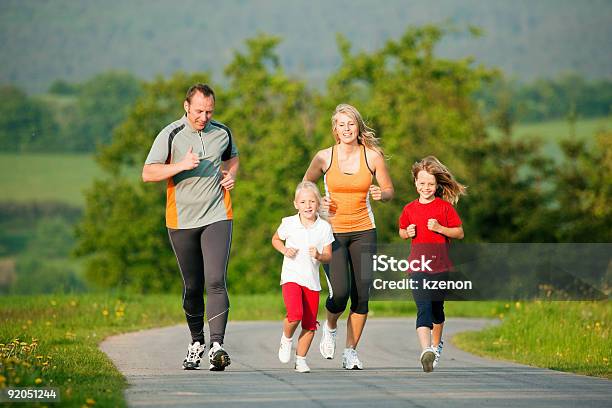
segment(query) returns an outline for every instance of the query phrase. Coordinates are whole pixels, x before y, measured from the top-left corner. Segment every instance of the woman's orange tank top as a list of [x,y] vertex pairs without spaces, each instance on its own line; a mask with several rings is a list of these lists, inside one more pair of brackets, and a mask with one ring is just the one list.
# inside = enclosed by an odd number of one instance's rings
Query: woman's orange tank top
[[331,200],[328,220],[331,224],[334,233],[342,233],[368,230],[375,228],[375,222],[369,199],[369,188],[372,182],[372,173],[367,162],[365,146],[361,149],[359,170],[353,174],[344,173],[340,170],[336,145],[332,149],[331,163],[324,176],[326,194]]

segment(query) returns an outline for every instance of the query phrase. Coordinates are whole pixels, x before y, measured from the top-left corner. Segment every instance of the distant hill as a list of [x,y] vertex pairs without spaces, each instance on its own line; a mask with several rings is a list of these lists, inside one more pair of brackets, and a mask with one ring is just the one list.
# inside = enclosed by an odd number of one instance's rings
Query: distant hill
[[54,79],[81,81],[108,69],[126,70],[147,79],[157,74],[167,75],[177,70],[192,71],[208,70],[221,79],[222,68],[232,58],[232,50],[242,47],[243,40],[261,31],[283,37],[279,50],[283,66],[289,71],[320,86],[340,62],[334,35],[339,32],[348,37],[356,49],[371,49],[381,46],[386,39],[399,37],[408,26],[449,21],[462,25],[472,24],[482,28],[486,35],[478,40],[455,34],[443,42],[439,49],[441,55],[456,57],[474,55],[479,62],[500,67],[509,75],[523,80],[555,76],[561,72],[574,71],[588,78],[612,78],[612,0],[540,0],[536,1],[474,0],[404,1],[396,0],[373,1],[357,0],[226,0],[222,1],[186,0],[178,1],[116,0],[94,1],[56,0],[52,1],[0,0],[0,83],[14,83],[32,92],[43,92]]

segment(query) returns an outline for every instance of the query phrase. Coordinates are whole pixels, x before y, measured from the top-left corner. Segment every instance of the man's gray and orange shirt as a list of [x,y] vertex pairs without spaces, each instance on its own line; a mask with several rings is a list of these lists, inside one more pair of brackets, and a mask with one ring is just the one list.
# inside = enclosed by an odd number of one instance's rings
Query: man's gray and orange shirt
[[158,134],[148,155],[145,164],[169,164],[181,161],[191,147],[193,153],[197,154],[200,158],[199,166],[189,171],[183,171],[168,179],[167,188],[166,221],[167,228],[178,229],[184,229],[202,227],[219,221],[232,219],[232,206],[229,192],[223,188],[220,183],[222,176],[220,169],[222,161],[226,161],[238,155],[238,151],[233,140],[230,129],[221,123],[211,120],[202,131],[198,131],[192,128],[186,116],[168,125]]

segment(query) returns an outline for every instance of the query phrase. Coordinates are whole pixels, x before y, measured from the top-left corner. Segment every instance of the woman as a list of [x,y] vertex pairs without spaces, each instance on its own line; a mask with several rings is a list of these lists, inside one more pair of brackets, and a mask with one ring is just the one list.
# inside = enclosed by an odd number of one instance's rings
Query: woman
[[[346,347],[343,353],[342,366],[346,369],[363,369],[356,351],[367,317],[368,309],[369,291],[371,280],[367,265],[362,262],[372,258],[367,254],[374,253],[376,244],[376,230],[374,218],[369,199],[384,201],[392,199],[394,192],[393,186],[384,161],[384,155],[373,130],[366,125],[358,111],[352,105],[342,104],[337,106],[332,118],[332,131],[336,142],[335,146],[319,151],[314,157],[303,179],[314,182],[324,175],[326,196],[323,200],[323,211],[328,210],[328,219],[332,226],[335,240],[332,246],[332,259],[326,272],[328,277],[329,296],[326,303],[327,313],[327,321],[323,325],[323,331],[320,347],[321,354],[328,359],[334,358],[337,321],[346,308],[350,296],[351,302],[350,312],[347,321],[347,332]],[[374,175],[379,186],[371,184]]]

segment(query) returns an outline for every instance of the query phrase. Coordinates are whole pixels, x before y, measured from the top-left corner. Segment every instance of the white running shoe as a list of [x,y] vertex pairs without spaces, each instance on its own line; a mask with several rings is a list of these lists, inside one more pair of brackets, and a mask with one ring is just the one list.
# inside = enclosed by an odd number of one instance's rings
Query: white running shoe
[[443,350],[443,343],[445,343],[441,340],[437,347],[434,348],[436,356],[433,363],[433,368],[435,369],[438,365],[440,360],[441,354]]
[[306,358],[304,357],[300,357],[296,355],[295,366],[295,368],[294,366],[296,372],[305,373],[309,373],[310,369],[306,362]]
[[433,371],[433,363],[435,359],[436,355],[435,351],[431,346],[423,350],[420,356],[420,361],[422,365],[424,373],[425,372],[429,372]]
[[346,348],[343,353],[342,364],[343,368],[349,370],[355,370],[353,369],[359,370],[363,369],[363,364],[359,359],[356,350],[352,348]]
[[208,354],[210,364],[209,371],[224,371],[226,367],[232,363],[228,354],[218,342],[213,342]]
[[200,370],[200,361],[205,351],[206,346],[197,341],[188,346],[187,354],[183,362],[183,369],[188,370]]
[[335,349],[336,345],[335,344],[336,339],[337,331],[336,329],[332,330],[328,328],[327,320],[323,324],[322,336],[320,342],[320,351],[323,357],[327,359],[334,359]]
[[292,339],[289,339],[285,337],[283,332],[281,337],[279,350],[278,352],[278,356],[279,360],[283,363],[287,363],[291,360]]

